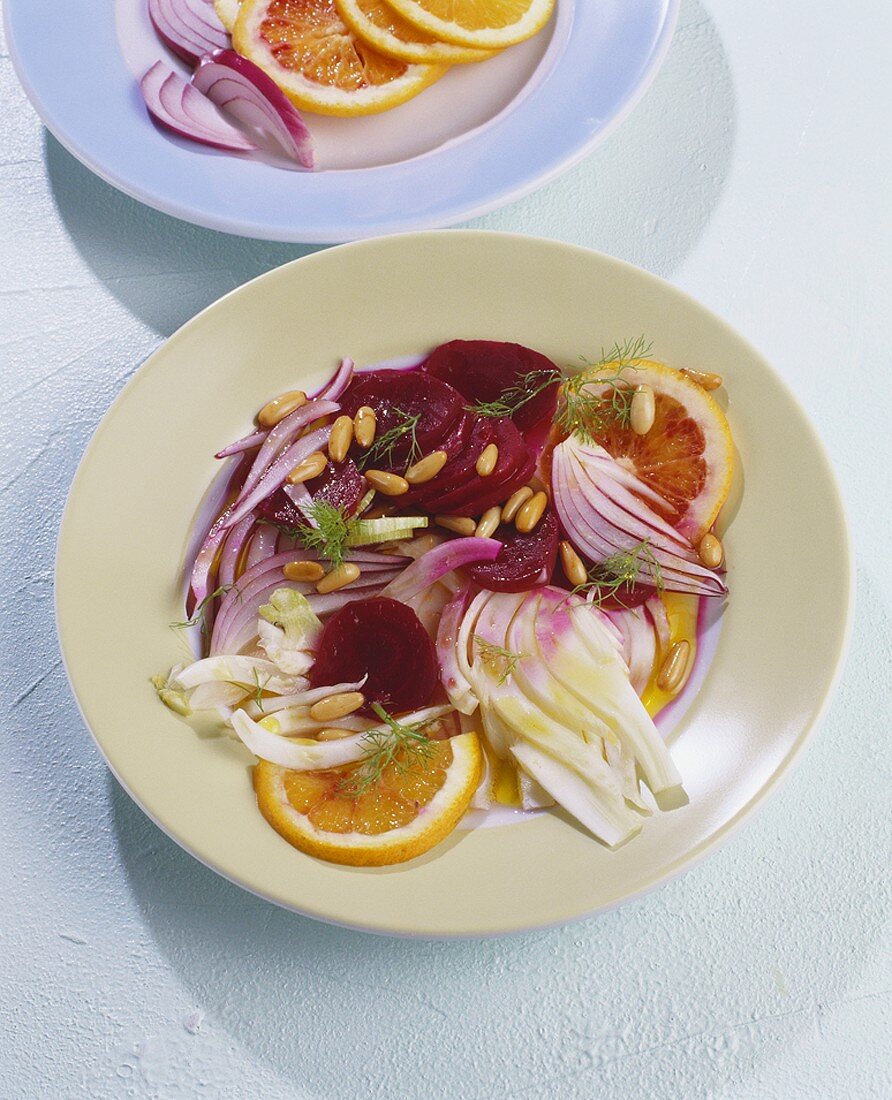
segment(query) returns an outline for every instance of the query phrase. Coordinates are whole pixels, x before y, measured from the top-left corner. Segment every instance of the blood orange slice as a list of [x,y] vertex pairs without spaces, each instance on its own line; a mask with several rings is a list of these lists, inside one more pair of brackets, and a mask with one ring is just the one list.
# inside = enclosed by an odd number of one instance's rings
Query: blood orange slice
[[384,55],[357,37],[341,18],[333,0],[242,0],[232,35],[235,49],[266,72],[295,104],[308,111],[332,115],[352,116],[376,113],[398,105],[413,97],[446,72],[446,66],[412,64]]
[[623,386],[649,385],[654,391],[656,412],[654,424],[646,435],[636,435],[630,427],[617,423],[593,434],[595,441],[658,493],[677,510],[668,520],[695,544],[715,521],[730,489],[734,464],[733,442],[725,415],[713,397],[685,375],[661,363],[649,360],[637,360],[621,372]]
[[358,793],[351,789],[351,774],[362,764],[323,771],[295,771],[261,760],[254,769],[254,785],[259,808],[270,825],[289,843],[312,856],[333,862],[358,866],[378,866],[406,861],[428,851],[451,833],[466,811],[482,774],[482,754],[477,733],[465,733],[447,740],[431,740],[422,760],[407,761],[397,756],[384,768],[375,783]]

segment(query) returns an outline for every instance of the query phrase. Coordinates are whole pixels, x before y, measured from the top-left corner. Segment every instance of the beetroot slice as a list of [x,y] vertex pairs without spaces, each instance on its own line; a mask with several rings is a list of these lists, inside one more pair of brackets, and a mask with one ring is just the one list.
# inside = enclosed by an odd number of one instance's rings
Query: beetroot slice
[[329,463],[321,475],[307,482],[306,486],[314,500],[325,500],[348,515],[353,514],[366,492],[366,481],[351,458],[339,463]]
[[[454,340],[437,347],[422,365],[423,371],[448,383],[461,393],[469,405],[479,401],[490,402],[499,398],[504,391],[516,386],[528,375],[541,372],[557,372],[557,366],[544,355],[520,344],[483,340]],[[512,418],[519,429],[525,431],[542,421],[554,416],[559,384],[555,381],[517,410]]]
[[435,512],[474,515],[495,503],[505,500],[524,480],[518,481],[518,476],[525,480],[531,475],[535,462],[535,458],[511,420],[494,420],[491,440],[498,448],[498,458],[494,470],[485,478],[476,473],[475,465],[481,451],[474,451],[470,456],[470,473],[464,481],[430,501],[430,506]]
[[521,533],[512,525],[502,525],[492,537],[503,542],[502,549],[493,561],[475,564],[468,569],[472,580],[483,588],[492,591],[519,592],[527,590],[535,585],[544,569],[550,577],[555,565],[558,543],[558,526],[552,511],[547,511],[534,530],[526,534]]
[[436,477],[412,490],[403,498],[407,503],[412,502],[428,508],[428,502],[453,492],[469,483],[472,478],[479,478],[474,469],[480,454],[488,443],[492,441],[495,431],[495,422],[488,420],[469,417],[470,428],[458,453],[451,458]]
[[[453,426],[463,414],[465,401],[457,391],[442,381],[418,371],[403,372],[379,371],[357,375],[342,399],[342,412],[352,417],[360,407],[367,405],[376,410],[376,439],[380,439],[390,430],[405,424],[405,416],[420,416],[415,430],[415,438],[422,455],[437,449],[441,442],[447,438]],[[389,459],[375,457],[374,464],[376,468],[402,471],[406,465],[411,451],[411,437],[407,432],[396,442]],[[363,454],[357,447],[355,455]]]
[[316,687],[360,680],[368,677],[362,690],[368,702],[362,713],[373,714],[369,703],[378,702],[393,714],[421,708],[428,703],[439,681],[439,675],[434,644],[412,608],[398,601],[383,596],[350,602],[329,619],[322,632],[315,661],[309,672],[311,686]]
[[[350,515],[354,513],[365,492],[365,480],[351,459],[338,464],[329,464],[323,474],[305,483],[308,490],[315,500],[324,500]],[[293,529],[307,525],[305,515],[281,487],[258,506],[258,512],[262,518],[276,525]]]
[[437,449],[445,451],[447,455],[447,463],[437,476],[430,481],[410,488],[409,492],[401,497],[401,505],[406,506],[420,502],[452,485],[456,474],[449,474],[450,468],[456,471],[462,471],[469,460],[469,446],[476,420],[471,414],[462,413],[448,434],[438,445]]

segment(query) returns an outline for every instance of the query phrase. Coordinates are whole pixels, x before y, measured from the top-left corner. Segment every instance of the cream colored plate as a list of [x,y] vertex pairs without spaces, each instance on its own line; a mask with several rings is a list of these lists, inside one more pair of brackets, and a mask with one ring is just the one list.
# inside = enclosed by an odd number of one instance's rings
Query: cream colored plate
[[[514,931],[563,922],[618,904],[677,875],[724,839],[772,791],[803,749],[836,680],[849,629],[853,571],[838,488],[816,435],[788,389],[752,348],[722,322],[669,284],[619,261],[569,245],[509,235],[451,231],[376,239],[311,255],[257,279],[208,308],[168,340],[130,381],[97,430],[75,477],[60,535],[56,576],[59,631],[68,673],[84,717],[110,767],[134,799],[161,828],[204,863],[258,895],[317,918],[374,931],[416,935],[473,935]],[[202,737],[158,703],[148,679],[178,657],[178,641],[166,624],[180,617],[178,576],[194,511],[215,469],[213,452],[248,429],[252,412],[280,390],[318,385],[347,353],[361,364],[421,351],[452,337],[518,340],[568,364],[639,332],[654,340],[655,354],[671,364],[723,373],[745,484],[728,535],[730,597],[716,657],[703,689],[678,730],[673,750],[691,800],[688,806],[647,823],[641,836],[619,852],[609,852],[555,812],[506,826],[460,831],[427,857],[394,869],[349,869],[318,862],[295,851],[266,825],[256,808],[249,782],[251,758],[243,746],[221,737]]]

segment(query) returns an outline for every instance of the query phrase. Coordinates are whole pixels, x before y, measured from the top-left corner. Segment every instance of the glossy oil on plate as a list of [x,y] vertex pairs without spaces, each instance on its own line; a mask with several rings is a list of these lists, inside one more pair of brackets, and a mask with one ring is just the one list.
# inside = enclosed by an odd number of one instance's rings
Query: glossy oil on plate
[[284,241],[331,242],[405,230],[441,226],[479,215],[524,195],[575,163],[627,115],[651,82],[667,50],[678,14],[679,0],[559,0],[552,21],[536,37],[482,64],[454,66],[440,81],[409,103],[380,115],[350,120],[306,115],[317,145],[318,171],[301,172],[209,150],[159,131],[148,117],[136,81],[159,58],[186,72],[160,44],[148,19],[145,0],[122,0],[101,4],[79,0],[61,5],[54,0],[5,0],[7,40],[18,76],[48,129],[71,152],[103,179],[150,206],[202,226],[253,237]]
[[[836,484],[816,435],[788,390],[760,356],[725,324],[671,285],[619,261],[577,247],[509,235],[452,231],[390,237],[314,254],[251,282],[205,310],[168,340],[128,383],[95,434],[74,481],[60,535],[57,572],[58,622],[64,658],[82,713],[111,769],[146,813],[189,852],[228,878],[265,898],[317,918],[378,932],[438,936],[494,934],[551,925],[603,910],[659,885],[711,850],[757,807],[799,756],[832,691],[847,638],[852,587],[847,533]],[[654,341],[654,355],[676,365],[724,374],[729,416],[739,452],[739,479],[726,510],[730,593],[715,654],[701,689],[671,735],[672,750],[690,799],[689,805],[647,821],[640,836],[619,851],[608,851],[560,813],[548,811],[507,824],[459,829],[441,846],[412,863],[383,869],[354,869],[319,862],[293,849],[267,826],[256,807],[249,779],[253,757],[234,738],[202,735],[159,703],[148,678],[177,660],[178,640],[167,624],[182,618],[180,577],[188,532],[214,468],[213,452],[248,429],[252,412],[279,391],[320,385],[345,354],[361,365],[418,353],[453,337],[520,341],[565,364],[598,357],[602,347],[640,332]]]

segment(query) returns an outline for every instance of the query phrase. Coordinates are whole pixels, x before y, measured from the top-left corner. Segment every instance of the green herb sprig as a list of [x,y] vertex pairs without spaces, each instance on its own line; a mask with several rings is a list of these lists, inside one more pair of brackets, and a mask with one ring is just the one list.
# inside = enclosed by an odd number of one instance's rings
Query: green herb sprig
[[264,712],[263,698],[265,689],[272,679],[272,675],[268,674],[262,683],[258,671],[255,667],[253,673],[255,688],[252,693],[252,697],[258,708],[262,712]]
[[169,623],[170,628],[176,630],[190,628],[200,624],[201,635],[206,635],[208,631],[207,613],[213,601],[229,592],[235,586],[230,584],[220,586],[201,600],[196,606],[189,620]]
[[375,438],[374,442],[357,460],[357,466],[362,470],[383,466],[392,467],[394,463],[394,451],[408,439],[409,449],[406,461],[407,467],[423,457],[417,438],[417,430],[422,414],[411,414],[397,407],[392,410],[398,422]]
[[489,641],[477,634],[473,634],[473,639],[481,654],[482,661],[493,674],[498,676],[497,684],[501,686],[515,673],[518,662],[524,656]]
[[663,588],[661,568],[652,551],[649,540],[645,539],[627,550],[619,551],[600,562],[594,564],[588,573],[588,580],[574,587],[569,595],[592,594],[591,602],[596,606],[600,606],[610,598],[618,595],[622,590],[632,586],[638,582],[644,566],[649,566],[651,580],[657,592],[662,592]]
[[555,417],[555,423],[566,435],[575,434],[586,443],[594,443],[596,435],[613,426],[628,427],[631,419],[631,405],[634,389],[624,377],[624,373],[639,360],[647,357],[652,352],[652,343],[642,336],[621,343],[615,343],[611,349],[602,351],[601,359],[593,363],[581,357],[585,369],[564,381]]
[[361,740],[369,749],[360,764],[351,770],[339,786],[339,793],[355,798],[362,796],[379,783],[385,770],[392,764],[399,776],[420,770],[434,753],[434,742],[425,734],[420,726],[405,725],[390,715],[378,702],[371,704],[373,711],[387,728],[370,730]]
[[302,508],[304,512],[314,525],[287,529],[290,534],[299,539],[306,549],[315,551],[334,568],[342,564],[346,557],[348,540],[354,528],[356,521],[349,518],[344,511],[324,500],[316,500]]
[[504,418],[511,417],[520,409],[549,387],[559,382],[562,377],[557,369],[539,369],[517,376],[514,384],[502,391],[498,398],[488,402],[478,401],[466,408],[480,416],[491,418]]

